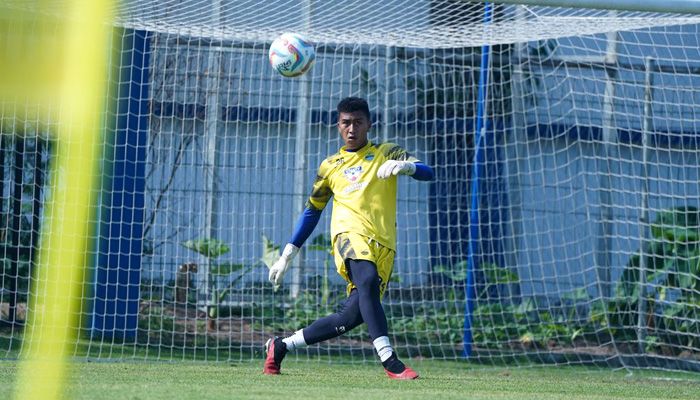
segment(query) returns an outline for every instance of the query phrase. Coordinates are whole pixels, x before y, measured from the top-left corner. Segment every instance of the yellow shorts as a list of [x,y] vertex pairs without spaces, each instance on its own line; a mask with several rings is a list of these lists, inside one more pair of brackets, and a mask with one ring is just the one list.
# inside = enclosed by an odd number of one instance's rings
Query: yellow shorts
[[348,274],[345,262],[346,259],[363,260],[371,261],[376,265],[380,281],[380,298],[382,298],[392,275],[395,251],[384,246],[376,241],[361,235],[350,232],[337,234],[333,241],[333,253],[337,271],[347,283],[347,295],[356,287],[351,281]]

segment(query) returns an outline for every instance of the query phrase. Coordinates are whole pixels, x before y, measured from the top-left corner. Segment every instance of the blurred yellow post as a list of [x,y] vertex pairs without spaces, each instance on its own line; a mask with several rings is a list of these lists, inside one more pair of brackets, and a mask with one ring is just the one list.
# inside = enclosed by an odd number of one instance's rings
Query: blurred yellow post
[[[0,99],[3,103],[2,118],[8,118],[8,103],[13,97],[19,105],[14,108],[20,120],[26,112],[21,104],[34,101],[42,103],[39,108],[53,109],[58,117],[57,144],[50,191],[47,195],[38,266],[33,277],[21,362],[16,384],[15,399],[49,399],[63,398],[63,384],[67,378],[67,356],[75,344],[90,225],[96,194],[98,151],[102,136],[101,116],[104,112],[112,0],[66,0],[61,14],[56,17],[54,1],[40,0],[32,3],[38,7],[53,3],[53,11],[43,16],[41,12],[17,12],[18,20],[3,23],[8,33],[0,51],[7,53],[16,48],[19,52],[11,65],[1,68],[11,76],[21,77],[20,82],[8,82],[8,74],[0,79],[3,89]],[[3,53],[4,63],[11,59]],[[38,48],[27,48],[26,44],[32,44]]]

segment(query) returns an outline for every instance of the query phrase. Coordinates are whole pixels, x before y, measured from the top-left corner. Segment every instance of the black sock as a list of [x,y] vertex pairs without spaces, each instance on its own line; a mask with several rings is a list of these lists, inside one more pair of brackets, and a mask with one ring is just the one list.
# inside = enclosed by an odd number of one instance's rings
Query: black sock
[[402,373],[406,368],[404,364],[400,361],[396,355],[396,353],[392,353],[392,354],[387,360],[382,362],[383,367],[390,372],[397,374]]
[[275,340],[274,351],[274,359],[277,364],[281,363],[285,356],[288,351],[287,348],[286,343],[283,342],[281,338],[276,338]]

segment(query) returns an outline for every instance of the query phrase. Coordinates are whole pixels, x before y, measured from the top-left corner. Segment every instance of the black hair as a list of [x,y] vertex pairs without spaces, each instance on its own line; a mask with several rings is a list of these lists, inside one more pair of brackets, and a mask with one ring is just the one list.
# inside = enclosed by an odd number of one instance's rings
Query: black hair
[[346,97],[339,102],[337,106],[338,113],[344,112],[347,113],[355,112],[359,111],[364,113],[366,115],[367,119],[371,121],[371,117],[369,107],[367,102],[365,99],[356,97]]

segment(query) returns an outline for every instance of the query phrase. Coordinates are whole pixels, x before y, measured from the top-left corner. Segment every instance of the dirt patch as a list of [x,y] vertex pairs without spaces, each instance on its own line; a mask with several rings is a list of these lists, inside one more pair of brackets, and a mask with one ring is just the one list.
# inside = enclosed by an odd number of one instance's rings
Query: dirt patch
[[[139,318],[140,331],[147,336],[149,343],[153,343],[153,339],[188,345],[203,341],[213,341],[221,345],[257,348],[262,346],[270,337],[288,335],[293,332],[277,332],[265,328],[264,324],[254,323],[254,317],[224,317],[215,319],[215,325],[210,323],[204,310],[193,307],[177,306],[168,303],[148,302],[143,301],[140,305]],[[321,348],[331,351],[335,349],[352,349],[356,351],[373,351],[373,346],[368,336],[364,340],[353,337],[341,336],[324,343]]]

